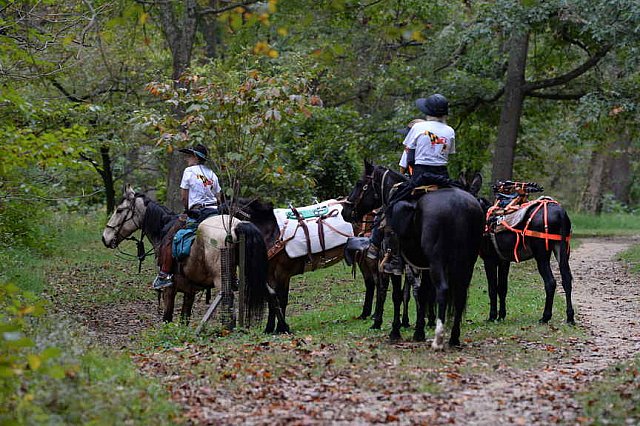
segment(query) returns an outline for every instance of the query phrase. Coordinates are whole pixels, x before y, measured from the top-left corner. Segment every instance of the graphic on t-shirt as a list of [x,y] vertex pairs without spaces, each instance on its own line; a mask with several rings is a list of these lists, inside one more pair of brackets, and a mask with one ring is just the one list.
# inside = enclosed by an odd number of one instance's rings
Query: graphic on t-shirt
[[198,179],[202,182],[205,187],[211,186],[213,185],[213,181],[205,176],[206,175],[196,174],[197,179]]
[[442,149],[443,151],[447,149],[447,142],[446,138],[442,137],[438,137],[437,135],[428,131],[425,131],[424,134],[429,137],[432,146],[439,145],[443,145]]

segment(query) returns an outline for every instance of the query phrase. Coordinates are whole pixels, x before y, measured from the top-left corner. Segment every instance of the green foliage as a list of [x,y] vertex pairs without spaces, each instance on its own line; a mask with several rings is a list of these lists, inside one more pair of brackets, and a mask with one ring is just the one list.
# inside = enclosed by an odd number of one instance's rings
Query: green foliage
[[281,156],[281,138],[282,128],[310,117],[313,109],[322,104],[320,98],[308,92],[308,79],[303,76],[286,73],[270,76],[255,70],[241,72],[211,68],[205,74],[214,77],[189,76],[182,81],[185,87],[174,90],[171,84],[151,84],[148,89],[152,94],[164,97],[167,103],[175,106],[186,113],[179,124],[166,119],[159,124],[163,130],[162,141],[171,144],[183,144],[184,135],[188,132],[190,144],[201,143],[209,147],[214,169],[226,184],[222,186],[228,198],[240,196],[259,196],[275,199],[274,194],[286,195],[309,186],[311,182],[303,170],[296,170],[289,166],[288,158]]

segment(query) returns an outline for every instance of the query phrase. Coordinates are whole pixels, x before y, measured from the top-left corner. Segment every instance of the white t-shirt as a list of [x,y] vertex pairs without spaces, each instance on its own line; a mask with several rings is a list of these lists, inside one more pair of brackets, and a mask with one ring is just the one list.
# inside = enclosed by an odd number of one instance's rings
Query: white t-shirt
[[[403,143],[406,149],[415,149],[415,164],[434,166],[448,165],[448,155],[455,152],[455,131],[449,126],[438,121],[425,121],[414,124],[407,135]],[[406,155],[403,154],[400,165],[406,168]]]
[[205,165],[199,164],[188,167],[184,170],[180,186],[181,188],[189,191],[188,209],[194,205],[199,204],[217,204],[216,194],[221,191],[218,178],[214,172]]

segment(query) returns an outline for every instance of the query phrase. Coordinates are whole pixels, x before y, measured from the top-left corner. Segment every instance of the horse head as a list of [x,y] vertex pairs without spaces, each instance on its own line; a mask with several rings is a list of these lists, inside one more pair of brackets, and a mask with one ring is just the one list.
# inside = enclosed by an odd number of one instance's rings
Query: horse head
[[382,205],[382,200],[381,196],[376,189],[374,181],[377,167],[365,159],[365,168],[362,176],[355,185],[353,189],[343,204],[342,217],[349,222],[360,222],[365,215]]
[[126,185],[122,201],[119,203],[109,220],[103,232],[102,239],[104,245],[108,248],[114,249],[124,240],[130,237],[136,230],[141,228],[145,214],[146,206],[143,197],[136,194],[130,185]]

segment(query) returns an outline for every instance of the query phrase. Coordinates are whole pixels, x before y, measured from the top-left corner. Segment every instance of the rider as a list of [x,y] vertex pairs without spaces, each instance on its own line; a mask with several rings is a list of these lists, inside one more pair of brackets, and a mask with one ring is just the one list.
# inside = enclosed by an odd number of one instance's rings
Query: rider
[[[455,130],[446,124],[448,113],[448,101],[442,94],[435,94],[425,98],[419,98],[416,102],[417,108],[426,115],[424,120],[414,120],[408,124],[410,128],[403,143],[404,149],[399,165],[402,172],[413,169],[412,182],[417,183],[429,173],[449,179],[447,167],[449,153],[455,153]],[[376,259],[379,246],[384,236],[390,256],[388,261],[384,265],[384,272],[398,275],[402,274],[402,262],[398,253],[398,243],[397,238],[386,226],[384,234],[380,230],[372,232],[371,243],[367,256]]]
[[[186,155],[187,166],[184,171],[180,185],[181,200],[188,216],[192,218],[200,218],[204,210],[216,209],[221,198],[221,189],[217,175],[204,163],[208,160],[208,151],[204,145],[199,144],[191,148],[185,148],[178,150]],[[184,226],[186,219],[181,216],[163,238],[159,251],[158,263],[160,270],[153,283],[153,289],[159,289],[173,284],[171,271],[173,263],[172,243],[175,233]]]

